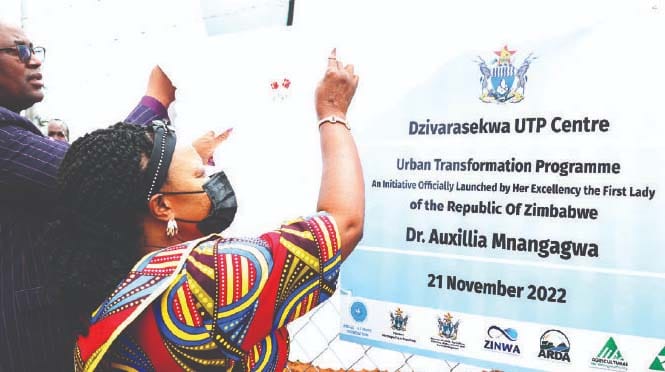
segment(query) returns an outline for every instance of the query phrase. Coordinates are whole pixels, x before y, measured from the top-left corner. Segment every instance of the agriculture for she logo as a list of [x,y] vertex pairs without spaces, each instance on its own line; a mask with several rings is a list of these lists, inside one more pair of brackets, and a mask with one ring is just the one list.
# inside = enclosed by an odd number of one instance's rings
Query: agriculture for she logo
[[528,80],[527,74],[530,64],[537,58],[531,53],[522,61],[518,69],[516,66],[517,61],[513,58],[517,51],[511,50],[505,45],[500,51],[494,51],[495,56],[488,64],[483,58],[479,56],[476,62],[479,66],[481,75],[480,80],[481,88],[480,101],[487,103],[516,103],[520,102],[524,99],[526,84]]

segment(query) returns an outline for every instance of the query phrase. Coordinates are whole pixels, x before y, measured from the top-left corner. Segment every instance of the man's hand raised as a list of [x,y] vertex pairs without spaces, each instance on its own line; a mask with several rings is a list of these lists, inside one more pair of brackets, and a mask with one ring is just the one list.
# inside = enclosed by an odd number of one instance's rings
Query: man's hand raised
[[171,81],[159,66],[155,66],[151,71],[145,96],[156,98],[166,109],[175,99],[175,95],[176,87],[174,87]]
[[200,137],[193,141],[192,145],[195,149],[202,159],[204,164],[215,165],[213,157],[215,151],[218,146],[228,138],[233,128],[229,128],[217,136],[214,131],[209,131],[204,134]]

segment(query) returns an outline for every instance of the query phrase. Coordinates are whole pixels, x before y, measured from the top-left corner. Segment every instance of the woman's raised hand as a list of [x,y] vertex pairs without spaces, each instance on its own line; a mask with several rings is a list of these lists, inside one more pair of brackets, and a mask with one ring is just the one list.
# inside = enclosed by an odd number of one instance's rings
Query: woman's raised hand
[[333,49],[328,58],[328,64],[326,72],[323,78],[319,83],[315,93],[316,109],[319,120],[332,115],[346,120],[346,114],[357,87],[359,78],[354,73],[354,68],[352,64],[345,65],[337,59],[336,53],[336,49]]

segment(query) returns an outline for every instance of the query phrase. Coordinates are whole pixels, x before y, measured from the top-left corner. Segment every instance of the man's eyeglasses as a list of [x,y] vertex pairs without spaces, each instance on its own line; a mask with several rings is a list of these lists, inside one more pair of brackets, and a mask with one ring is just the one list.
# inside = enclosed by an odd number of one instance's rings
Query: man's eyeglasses
[[43,62],[45,58],[45,47],[34,47],[30,45],[19,44],[12,47],[0,48],[0,52],[5,52],[14,54],[18,56],[19,60],[23,63],[28,63],[33,55],[34,54],[40,62]]

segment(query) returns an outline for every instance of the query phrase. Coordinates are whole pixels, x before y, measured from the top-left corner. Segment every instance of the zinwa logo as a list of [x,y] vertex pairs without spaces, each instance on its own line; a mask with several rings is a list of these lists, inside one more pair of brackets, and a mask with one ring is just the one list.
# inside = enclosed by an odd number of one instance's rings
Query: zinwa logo
[[500,352],[513,355],[520,355],[521,352],[517,343],[518,333],[514,328],[503,328],[493,325],[488,328],[487,333],[489,337],[485,341],[484,348],[488,350]]
[[514,50],[509,50],[506,45],[502,49],[493,53],[497,56],[488,64],[480,55],[476,62],[480,69],[481,96],[478,98],[485,103],[516,103],[521,102],[524,98],[527,79],[527,72],[532,61],[536,59],[533,54],[529,54],[522,62],[518,69],[513,63],[513,55],[517,52]]

